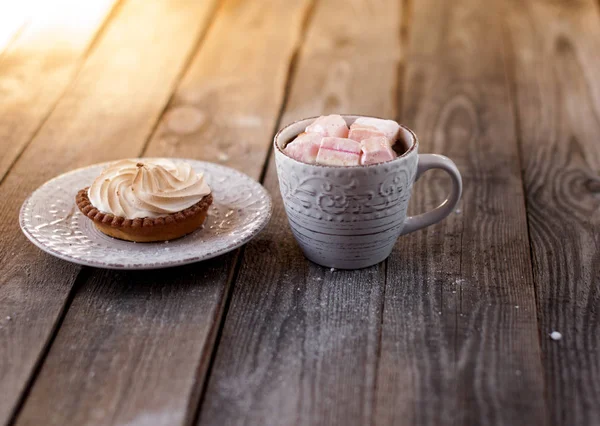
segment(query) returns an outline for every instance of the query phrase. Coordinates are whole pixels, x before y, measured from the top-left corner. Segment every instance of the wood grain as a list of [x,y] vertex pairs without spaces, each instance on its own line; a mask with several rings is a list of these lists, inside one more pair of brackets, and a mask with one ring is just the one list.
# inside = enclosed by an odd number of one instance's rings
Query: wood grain
[[228,289],[226,271],[233,268],[238,256],[234,253],[200,264],[183,267],[167,272],[118,272],[94,270],[83,280],[66,315],[16,424],[80,425],[85,424],[177,425],[189,423],[194,415],[200,388],[210,356],[210,350],[205,349],[213,343]]
[[90,3],[82,2],[75,3],[68,9],[43,7],[34,14],[26,27],[11,44],[0,58],[0,182],[16,159],[50,113],[61,95],[71,82],[78,71],[103,22],[114,6],[115,0],[103,0]]
[[[515,126],[505,72],[499,2],[429,0],[414,2],[401,118],[420,135],[420,152],[444,153],[456,162],[463,176],[464,190],[462,201],[456,212],[440,224],[401,238],[388,261],[379,365],[377,380],[376,425],[428,425],[451,424],[496,425],[528,425],[545,423],[544,383],[542,374],[524,201]],[[449,191],[449,179],[444,175],[429,172],[414,186],[412,204],[412,214],[432,209]]]
[[138,1],[126,2],[108,26],[73,83],[0,186],[0,271],[0,334],[0,424],[6,422],[15,408],[60,319],[79,268],[44,254],[27,241],[18,228],[18,211],[25,197],[45,181],[62,172],[92,163],[138,154],[152,130],[160,113],[166,104],[181,70],[203,27],[210,5],[206,2]]
[[145,155],[152,156],[177,156],[219,162],[243,171],[258,180],[270,146],[270,140],[283,99],[288,72],[294,54],[297,50],[303,23],[309,10],[311,0],[294,0],[287,5],[281,0],[269,0],[269,4],[253,1],[229,0],[221,6],[219,18],[214,23],[201,50],[194,60],[175,93],[167,111],[163,116]]
[[[600,17],[598,3],[592,0],[573,2],[551,2],[532,0],[524,2],[512,1],[507,3],[508,11],[506,29],[507,44],[510,54],[520,136],[535,280],[550,423],[554,425],[576,424],[587,425],[598,424],[600,416],[600,147],[598,139],[600,128]],[[549,333],[556,330],[564,335],[561,341],[550,340]]]
[[[148,273],[114,273],[94,270],[80,285],[16,424],[139,424],[166,425],[189,424],[193,421],[238,254],[234,252],[209,262]],[[290,61],[297,46],[310,2],[305,0],[243,1],[226,1],[218,10],[204,39],[185,74],[145,153],[154,156],[190,157],[232,165],[258,179],[261,173],[283,98]]]
[[[368,424],[372,416],[378,339],[385,271],[384,264],[359,271],[333,271],[310,263],[304,258],[290,232],[279,193],[274,162],[271,157],[264,184],[274,197],[274,215],[267,229],[246,246],[198,422],[202,425],[267,424],[330,425]],[[298,118],[332,112],[355,112],[393,117],[395,113],[395,89],[400,56],[399,38],[401,13],[398,1],[318,2],[295,70],[282,124]]]

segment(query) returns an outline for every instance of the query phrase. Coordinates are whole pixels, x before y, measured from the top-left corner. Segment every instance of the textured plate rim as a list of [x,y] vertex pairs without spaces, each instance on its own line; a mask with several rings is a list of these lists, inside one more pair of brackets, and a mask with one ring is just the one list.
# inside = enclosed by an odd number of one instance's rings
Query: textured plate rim
[[273,209],[273,203],[270,194],[262,184],[244,173],[230,167],[215,163],[198,160],[170,157],[146,157],[139,160],[154,158],[167,158],[177,161],[192,162],[199,165],[208,164],[212,167],[216,166],[240,175],[255,184],[259,190],[264,193],[267,204],[267,214],[259,221],[255,221],[256,225],[248,235],[234,241],[231,245],[206,255],[192,257],[174,261],[165,261],[148,264],[139,264],[134,263],[125,265],[106,262],[98,262],[75,258],[58,252],[42,243],[26,229],[24,222],[24,212],[35,195],[47,185],[66,176],[78,173],[89,168],[105,166],[115,162],[111,161],[93,164],[72,170],[59,175],[43,183],[24,200],[19,212],[19,224],[22,231],[29,241],[46,253],[65,261],[84,266],[113,270],[149,270],[176,267],[211,259],[232,251],[244,245],[258,235],[271,220]]

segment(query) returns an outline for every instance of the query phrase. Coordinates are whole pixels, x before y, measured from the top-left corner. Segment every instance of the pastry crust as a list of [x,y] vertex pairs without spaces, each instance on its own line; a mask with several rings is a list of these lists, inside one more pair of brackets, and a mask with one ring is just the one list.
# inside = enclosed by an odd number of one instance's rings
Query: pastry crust
[[137,242],[151,242],[172,240],[183,236],[194,231],[202,225],[206,219],[208,208],[212,203],[213,199],[211,194],[204,196],[199,202],[184,210],[156,218],[146,218],[128,219],[108,213],[101,212],[93,206],[88,197],[88,188],[83,188],[76,196],[76,203],[80,211],[91,220],[98,229],[105,234],[118,239]]

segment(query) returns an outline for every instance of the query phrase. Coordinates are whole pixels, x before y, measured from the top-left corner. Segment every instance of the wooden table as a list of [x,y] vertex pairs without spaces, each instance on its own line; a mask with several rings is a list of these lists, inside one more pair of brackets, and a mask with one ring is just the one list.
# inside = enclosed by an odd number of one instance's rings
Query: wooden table
[[[20,2],[4,2],[0,17],[0,423],[23,425],[117,424],[122,425],[333,425],[600,425],[600,4],[593,0],[223,0],[94,0],[53,7],[50,0],[30,10],[15,8]],[[17,224],[18,209],[27,195],[48,179],[74,168],[107,160],[148,155],[186,157],[228,164],[263,182],[274,198],[275,211],[269,227],[243,248],[214,260],[169,270],[142,272],[116,272],[76,266],[48,256],[26,241]],[[464,196],[456,213],[440,224],[401,238],[387,262],[359,271],[332,271],[307,262],[293,239],[282,207],[270,145],[275,130],[295,119],[334,111],[395,118],[418,131],[422,152],[444,153],[456,161],[464,177]],[[449,189],[447,177],[433,173],[417,183],[411,205],[412,214],[434,207]],[[561,341],[549,338],[551,331],[563,333]]]

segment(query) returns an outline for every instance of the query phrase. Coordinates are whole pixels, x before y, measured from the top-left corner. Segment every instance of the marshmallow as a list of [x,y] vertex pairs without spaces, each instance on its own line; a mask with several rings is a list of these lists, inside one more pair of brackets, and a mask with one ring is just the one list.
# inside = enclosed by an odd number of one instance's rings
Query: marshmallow
[[320,164],[334,166],[348,166],[359,165],[361,153],[361,147],[359,143],[350,139],[335,137],[326,137],[322,139],[320,148],[316,160],[317,164]]
[[[353,129],[355,130],[355,137],[358,137],[356,130],[360,129],[365,130],[370,130],[374,132],[379,132],[389,139],[392,145],[397,140],[400,127],[398,123],[394,121],[368,117],[361,117],[356,119],[350,128],[351,134]],[[370,137],[379,136],[374,134]]]
[[340,115],[335,114],[331,115],[318,117],[310,126],[306,127],[306,133],[317,133],[325,137],[331,137],[348,138],[348,128],[344,119]]
[[389,161],[397,157],[397,156],[391,147],[388,139],[383,136],[379,136],[363,140],[360,144],[362,149],[362,155],[360,160],[360,164],[365,165],[375,164]]
[[[361,127],[352,125],[349,134],[348,138],[356,141],[360,142],[367,139],[381,137],[385,137],[384,133],[379,131],[373,127]],[[392,144],[391,143],[388,139],[388,144]]]
[[286,154],[292,158],[305,163],[314,164],[320,147],[321,141],[323,138],[320,134],[312,133],[302,133],[291,142],[287,144],[283,151]]

